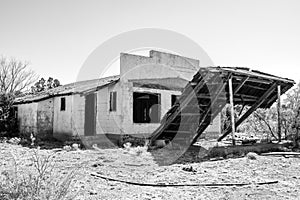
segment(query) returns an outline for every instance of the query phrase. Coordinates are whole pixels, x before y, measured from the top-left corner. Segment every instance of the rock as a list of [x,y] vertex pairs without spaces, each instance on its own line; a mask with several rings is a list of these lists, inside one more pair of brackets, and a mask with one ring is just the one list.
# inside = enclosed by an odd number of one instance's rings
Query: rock
[[248,159],[252,160],[256,160],[258,155],[257,154],[253,152],[250,152],[246,155]]
[[90,190],[89,193],[91,195],[97,195],[97,191],[93,190]]
[[78,150],[79,148],[79,144],[76,143],[72,144],[73,151],[74,150]]
[[165,140],[156,140],[155,142],[155,146],[159,148],[162,148],[166,146],[166,144]]
[[215,158],[211,158],[208,160],[213,161],[224,160],[224,158],[222,157],[213,157]]
[[101,163],[95,163],[91,166],[94,167],[103,166],[103,164]]
[[123,144],[123,147],[127,150],[129,150],[131,148],[132,144],[129,142],[127,142]]
[[11,144],[19,144],[21,140],[20,138],[15,137],[10,139],[7,141],[7,142]]
[[189,167],[183,167],[182,170],[189,172],[197,172],[197,170],[196,170],[191,166]]
[[66,145],[62,148],[67,151],[71,151],[72,148],[70,147],[72,146]]

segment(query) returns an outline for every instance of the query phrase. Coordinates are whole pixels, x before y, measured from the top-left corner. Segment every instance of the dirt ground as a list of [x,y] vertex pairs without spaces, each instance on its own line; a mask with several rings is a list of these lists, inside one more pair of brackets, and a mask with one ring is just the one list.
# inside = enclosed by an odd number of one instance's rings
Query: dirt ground
[[[257,156],[256,160],[247,159],[247,157],[214,161],[208,161],[199,163],[176,164],[168,166],[157,166],[150,152],[123,149],[87,150],[66,151],[61,149],[54,149],[50,150],[39,150],[40,155],[47,155],[54,154],[55,171],[51,172],[61,175],[66,174],[76,168],[76,175],[71,185],[71,193],[76,194],[74,199],[146,199],[255,199],[300,199],[300,159],[292,157],[287,158],[283,157]],[[14,170],[14,163],[12,157],[17,161],[18,170],[28,174],[32,168],[31,156],[34,149],[5,143],[0,143],[0,175],[6,170]],[[250,185],[242,186],[230,186],[208,187],[198,186],[164,187],[140,186],[108,180],[90,175],[93,173],[100,174],[100,175],[117,179],[142,183],[163,184],[195,184],[218,183],[250,183]],[[268,181],[278,181],[278,183],[265,185],[257,185],[256,182],[265,182]],[[191,165],[195,172],[189,172],[182,169],[185,167],[190,167]]]

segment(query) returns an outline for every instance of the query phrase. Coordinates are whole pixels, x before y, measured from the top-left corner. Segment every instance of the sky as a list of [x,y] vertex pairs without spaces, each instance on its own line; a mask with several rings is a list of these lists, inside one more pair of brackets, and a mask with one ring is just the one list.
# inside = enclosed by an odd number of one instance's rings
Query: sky
[[287,78],[300,82],[300,0],[209,0],[205,1],[195,0],[106,0],[0,0],[0,55],[30,62],[30,67],[42,77],[51,77],[59,79],[62,84],[74,82],[82,66],[90,54],[100,45],[111,38],[125,32],[143,28],[154,28],[170,30],[182,34],[191,39],[202,47],[217,66],[236,66],[247,67]]

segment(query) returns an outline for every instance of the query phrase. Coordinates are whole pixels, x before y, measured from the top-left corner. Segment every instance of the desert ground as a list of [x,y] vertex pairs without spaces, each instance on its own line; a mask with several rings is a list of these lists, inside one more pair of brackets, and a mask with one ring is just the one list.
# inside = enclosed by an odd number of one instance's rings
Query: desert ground
[[[62,185],[67,187],[67,198],[76,200],[87,199],[95,200],[104,199],[206,199],[300,199],[300,158],[294,157],[256,156],[254,160],[246,156],[241,158],[235,158],[213,161],[208,161],[196,163],[175,164],[167,166],[159,166],[154,160],[152,154],[142,149],[131,148],[125,149],[101,149],[95,148],[91,150],[66,150],[61,148],[47,149],[30,148],[19,145],[2,142],[0,145],[0,171],[2,182],[2,187],[10,187],[6,185],[3,185],[5,176],[16,174],[17,179],[22,179],[27,180],[29,175],[37,173],[34,162],[38,161],[32,156],[34,155],[42,161],[45,158],[51,158],[48,164],[49,171],[45,170],[45,178],[51,180],[47,184],[46,188],[53,188],[53,191]],[[221,185],[212,185],[224,183],[245,183],[249,185],[233,185],[229,186]],[[134,185],[130,183],[140,183],[153,184],[152,186]],[[273,184],[268,184],[260,185],[256,183],[273,182]],[[112,180],[113,179],[127,181],[126,183]],[[186,168],[194,169],[190,171],[182,169]],[[209,186],[204,186],[200,184],[213,184]],[[175,186],[179,184],[183,186]],[[6,195],[2,195],[2,199]]]

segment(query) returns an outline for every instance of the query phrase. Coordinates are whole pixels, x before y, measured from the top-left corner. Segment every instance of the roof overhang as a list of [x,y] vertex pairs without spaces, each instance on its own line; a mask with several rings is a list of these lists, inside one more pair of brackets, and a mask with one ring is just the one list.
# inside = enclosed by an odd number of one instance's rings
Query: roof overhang
[[[293,87],[296,81],[289,79],[280,77],[247,68],[235,67],[210,67],[206,68],[200,68],[200,74],[208,73],[219,74],[224,81],[225,78],[230,76],[232,78],[233,90],[234,104],[238,104],[247,105],[251,106],[259,101],[262,101],[259,107],[262,108],[269,108],[277,99],[277,86],[281,85],[281,94],[283,94]],[[226,100],[229,101],[229,90],[228,83],[224,82],[225,86],[225,90]],[[261,99],[262,96],[268,92],[269,94],[266,99]]]

